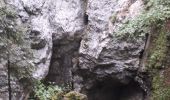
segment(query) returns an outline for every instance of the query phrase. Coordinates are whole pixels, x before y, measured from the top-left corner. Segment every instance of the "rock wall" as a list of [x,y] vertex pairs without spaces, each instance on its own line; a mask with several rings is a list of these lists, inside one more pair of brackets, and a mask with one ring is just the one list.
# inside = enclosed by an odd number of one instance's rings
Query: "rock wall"
[[[100,94],[104,95],[101,100],[106,100],[106,98],[106,97],[110,97],[107,100],[111,100],[115,97],[111,97],[108,93],[114,92],[118,92],[123,94],[114,98],[119,99],[128,92],[123,90],[131,88],[131,95],[127,96],[127,98],[121,100],[144,100],[145,96],[144,95],[145,91],[140,87],[144,85],[143,79],[139,77],[139,73],[143,69],[140,67],[141,53],[144,49],[146,37],[135,40],[118,40],[115,34],[117,31],[127,20],[135,18],[143,9],[143,0],[5,0],[5,4],[9,7],[11,7],[16,10],[18,16],[18,20],[21,25],[26,25],[28,28],[26,35],[29,39],[30,43],[29,47],[33,50],[33,56],[30,61],[33,65],[35,69],[32,74],[33,77],[37,79],[44,79],[48,81],[54,82],[59,85],[71,83],[74,90],[88,94],[89,94],[89,100],[99,100]],[[8,100],[7,75],[7,71],[6,67],[4,59],[1,59],[0,68],[2,68],[0,78],[5,81],[0,82],[0,97],[4,100]],[[14,96],[14,100],[22,100],[22,95],[26,95],[26,94],[19,94],[19,96]],[[116,87],[122,88],[122,91],[118,91]],[[23,86],[17,83],[20,88]],[[131,84],[135,84],[133,89]],[[20,89],[20,93],[24,90]],[[97,96],[96,98],[95,93]]]

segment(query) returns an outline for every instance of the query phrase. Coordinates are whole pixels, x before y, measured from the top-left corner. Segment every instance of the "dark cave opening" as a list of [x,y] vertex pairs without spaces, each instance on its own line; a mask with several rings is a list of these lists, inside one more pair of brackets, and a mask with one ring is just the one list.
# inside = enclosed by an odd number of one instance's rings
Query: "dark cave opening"
[[66,86],[70,85],[68,86],[72,87],[72,83],[73,71],[72,73],[73,68],[78,64],[76,64],[77,62],[73,60],[78,58],[78,52],[80,44],[81,39],[76,39],[78,40],[71,40],[73,41],[65,40],[60,40],[60,42],[55,42],[54,40],[53,49],[52,57],[51,59],[51,63],[48,74],[45,79],[45,81],[46,83],[51,82],[60,86],[66,85]]
[[145,94],[143,90],[138,84],[139,83],[137,83],[133,81],[128,84],[126,84],[126,85],[118,82],[116,83],[109,81],[111,80],[106,80],[103,82],[97,82],[91,89],[87,91],[88,99],[91,100],[144,100],[145,96]]

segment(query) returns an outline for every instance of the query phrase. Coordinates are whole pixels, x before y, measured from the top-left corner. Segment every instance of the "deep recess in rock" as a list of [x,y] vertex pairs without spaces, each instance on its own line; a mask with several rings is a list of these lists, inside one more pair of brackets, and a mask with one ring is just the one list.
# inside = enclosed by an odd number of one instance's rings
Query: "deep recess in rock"
[[127,85],[118,82],[118,81],[116,82],[109,79],[107,79],[101,82],[96,82],[92,88],[87,91],[88,99],[91,100],[144,100],[145,96],[145,94],[143,90],[141,88],[136,82],[132,81],[128,84],[125,84]]
[[88,16],[85,12],[84,17],[84,24],[87,25],[88,25]]
[[73,72],[72,73],[74,67],[75,68],[77,64],[76,59],[78,59],[78,51],[80,44],[80,39],[74,40],[60,40],[60,42],[54,42],[53,46],[53,50],[49,72],[46,78],[46,82],[55,82],[55,84],[60,85],[65,85],[67,84],[72,85],[72,80],[73,74],[72,76]]

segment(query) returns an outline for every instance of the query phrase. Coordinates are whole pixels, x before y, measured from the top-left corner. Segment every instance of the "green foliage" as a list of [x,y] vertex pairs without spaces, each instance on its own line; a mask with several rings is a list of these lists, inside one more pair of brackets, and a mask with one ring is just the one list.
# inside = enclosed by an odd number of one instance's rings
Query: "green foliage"
[[63,89],[61,87],[54,85],[45,86],[43,83],[39,82],[38,82],[35,87],[35,91],[34,89],[35,95],[38,99],[39,100],[61,100],[63,92]]
[[164,82],[164,78],[163,76],[161,77],[158,72],[157,74],[155,74],[154,78],[153,76],[152,85],[152,90],[153,88],[152,96],[151,100],[169,100],[170,96],[170,86],[166,86]]
[[116,35],[119,37],[123,37],[127,34],[128,34],[130,38],[143,37],[146,33],[150,33],[150,27],[155,26],[153,27],[161,25],[164,21],[170,18],[170,1],[168,0],[149,0],[147,1],[146,2],[146,10],[137,17],[134,19],[127,21],[127,23],[120,28]]
[[152,50],[151,53],[149,60],[149,66],[148,67],[153,69],[154,68],[161,68],[161,65],[162,67],[165,59],[166,59],[167,45],[167,34],[165,30],[166,29],[162,29],[157,37],[154,42],[155,44],[155,45]]
[[52,82],[50,85],[46,85],[39,81],[35,83],[34,92],[35,93],[32,98],[33,99],[28,99],[31,100],[87,100],[87,96],[83,94],[70,90],[68,92],[68,88],[66,87],[62,87],[62,88],[56,85],[52,85]]

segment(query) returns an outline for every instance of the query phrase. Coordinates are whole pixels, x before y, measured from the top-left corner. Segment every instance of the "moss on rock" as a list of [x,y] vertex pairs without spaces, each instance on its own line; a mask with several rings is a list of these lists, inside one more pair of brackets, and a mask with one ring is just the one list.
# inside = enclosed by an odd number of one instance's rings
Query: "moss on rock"
[[145,11],[144,11],[137,17],[135,19],[127,20],[127,23],[125,24],[121,27],[120,28],[118,32],[116,32],[116,35],[119,37],[123,37],[128,35],[128,37],[133,38],[133,39],[137,37],[141,37],[145,36],[146,33],[150,33],[150,28],[153,26],[158,26],[158,27],[165,21],[170,18],[170,1],[168,0],[146,0],[145,3]]
[[165,62],[167,47],[167,33],[164,28],[160,30],[158,35],[154,40],[153,42],[154,46],[150,52],[152,53],[149,55],[149,56],[148,65],[149,63],[148,67],[152,69],[155,68],[162,68],[163,66],[164,60]]
[[158,31],[159,33],[156,37],[152,42],[153,42],[150,49],[150,54],[148,58],[148,65],[150,73],[152,76],[152,89],[151,100],[169,100],[170,96],[170,85],[169,83],[170,79],[169,70],[169,65],[167,61],[168,59],[169,53],[168,49],[169,49],[167,45],[169,41],[168,40],[168,32],[165,26],[166,26],[166,22],[164,25],[163,23],[163,28],[158,29],[161,31]]
[[170,96],[170,85],[167,85],[165,81],[166,76],[165,78],[164,73],[160,73],[158,72],[155,74],[154,75],[152,82],[152,91],[151,100],[169,100]]
[[64,96],[64,100],[88,100],[86,95],[73,91],[70,92],[65,95]]

